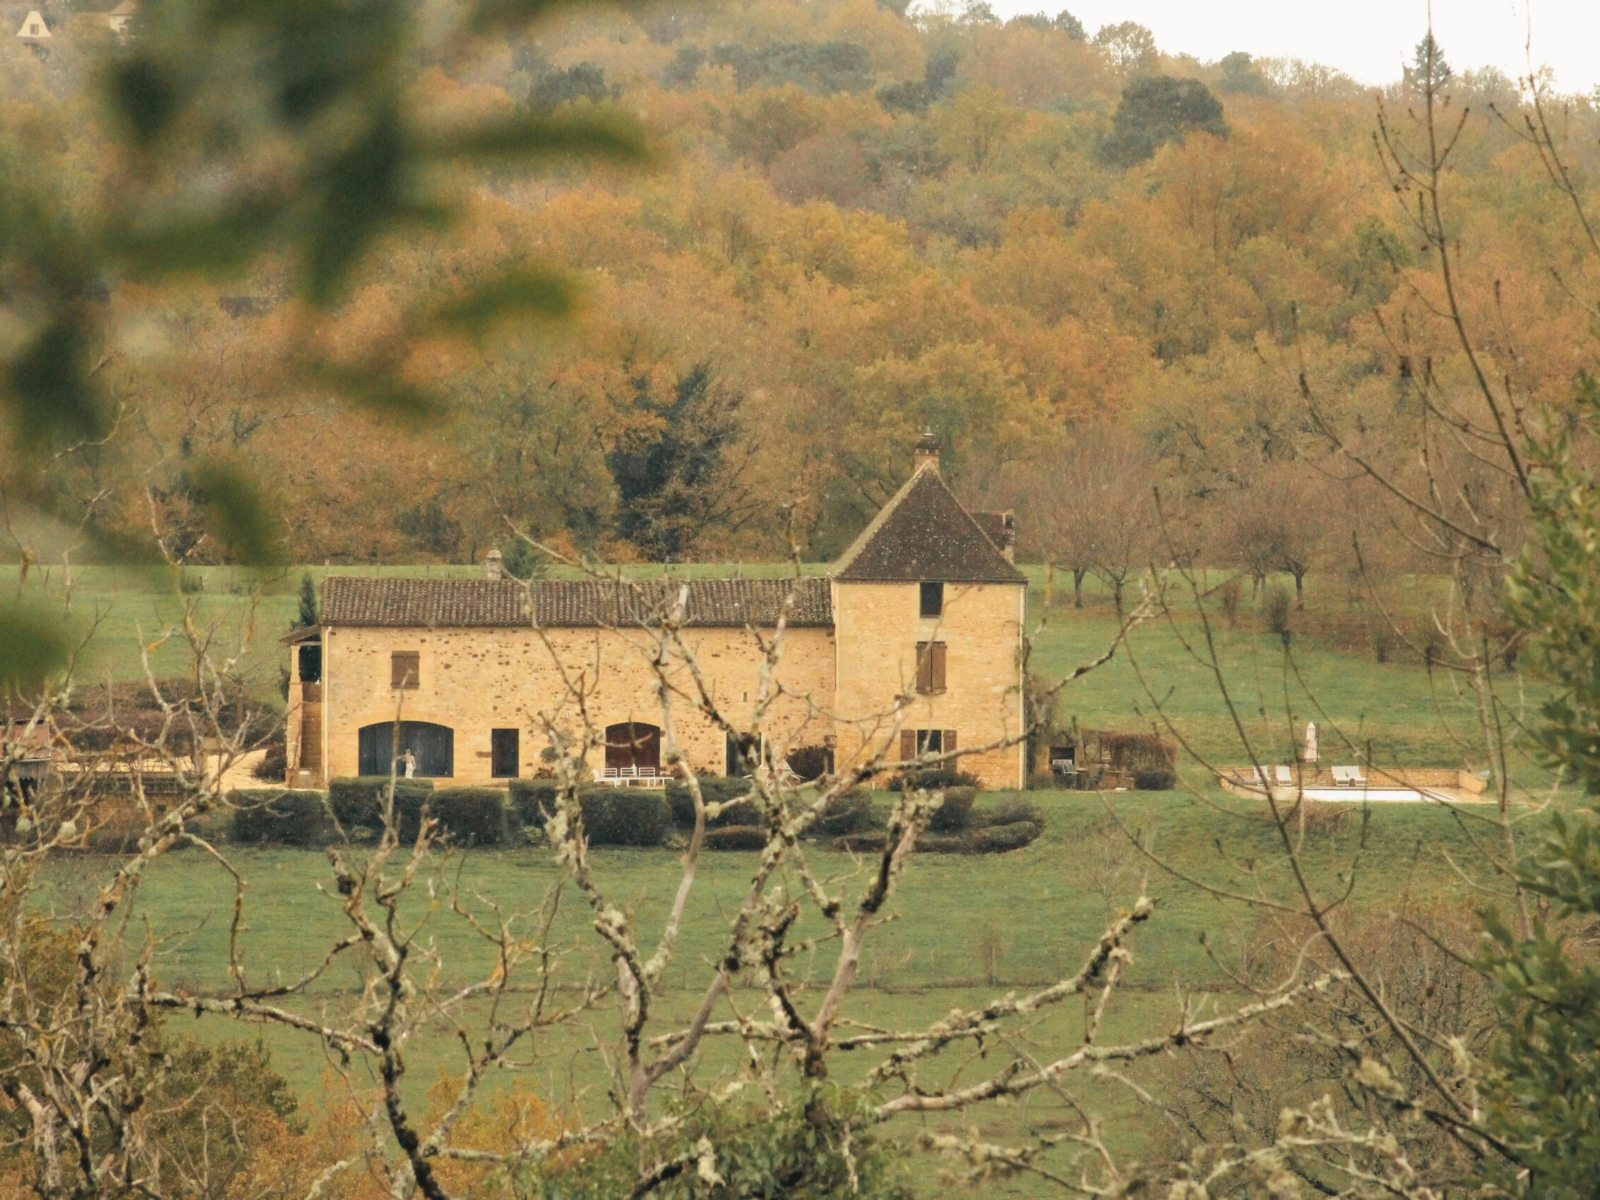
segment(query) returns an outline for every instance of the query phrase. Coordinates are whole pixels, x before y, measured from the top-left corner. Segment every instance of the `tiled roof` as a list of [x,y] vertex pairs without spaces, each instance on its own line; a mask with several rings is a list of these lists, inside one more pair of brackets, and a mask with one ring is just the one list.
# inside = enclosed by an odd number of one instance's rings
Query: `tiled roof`
[[883,508],[829,572],[833,577],[845,581],[925,581],[1026,583],[1026,577],[1009,562],[970,513],[961,506],[939,476],[936,467],[921,468]]
[[526,587],[515,580],[467,579],[367,578],[332,576],[323,585],[322,616],[324,625],[406,627],[514,627],[518,626],[577,627],[641,624],[660,619],[686,586],[688,625],[707,627],[773,627],[790,588],[795,593],[787,624],[797,627],[831,627],[831,596],[828,580],[815,578],[795,580],[597,581],[535,581]]
[[1010,524],[1012,519],[1011,514],[1004,512],[970,512],[971,516],[988,539],[999,549],[1003,551],[1014,541],[1014,528]]

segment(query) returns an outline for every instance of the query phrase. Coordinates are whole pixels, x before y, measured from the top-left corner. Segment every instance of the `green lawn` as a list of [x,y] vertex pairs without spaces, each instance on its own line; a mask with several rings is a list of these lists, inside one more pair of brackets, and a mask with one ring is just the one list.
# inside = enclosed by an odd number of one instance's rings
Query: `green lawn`
[[[1153,867],[1128,845],[1106,807],[1152,842],[1163,863],[1226,889],[1291,893],[1275,831],[1253,805],[1222,795],[1192,757],[1179,766],[1186,789],[1168,793],[1029,793],[1048,815],[1046,834],[1027,850],[985,859],[918,855],[891,905],[896,919],[873,935],[848,1015],[867,1024],[912,1028],[1006,990],[1039,984],[1074,968],[1096,940],[1112,908],[1130,901],[1147,872],[1159,914],[1136,938],[1128,985],[1108,1015],[1107,1037],[1143,1035],[1174,1023],[1174,987],[1217,990],[1214,1006],[1237,1004],[1199,943],[1203,933],[1219,956],[1239,956],[1263,937],[1257,915]],[[1263,761],[1286,761],[1310,718],[1321,726],[1325,761],[1481,767],[1469,704],[1423,668],[1346,651],[1309,621],[1286,655],[1280,638],[1252,631],[1248,615],[1230,632],[1207,605],[1217,652],[1237,715]],[[140,674],[139,646],[148,646],[156,675],[184,674],[190,660],[182,638],[154,644],[189,617],[197,637],[224,648],[250,630],[256,648],[244,665],[262,697],[274,697],[282,655],[276,643],[296,610],[301,568],[265,580],[226,568],[191,568],[188,594],[171,575],[82,568],[74,571],[73,613],[88,636],[85,673],[127,679]],[[1172,725],[1197,755],[1236,764],[1246,756],[1204,652],[1205,631],[1192,605],[1136,629],[1112,661],[1064,689],[1061,714],[1089,727],[1129,730]],[[313,851],[237,849],[231,852],[250,884],[244,961],[253,979],[291,977],[311,966],[344,930],[337,900],[317,887],[328,879],[325,858]],[[149,872],[134,915],[155,937],[155,971],[165,981],[192,988],[225,988],[232,885],[229,876],[195,852],[164,859]],[[1447,858],[1472,858],[1471,841],[1451,814],[1431,806],[1378,806],[1372,813],[1350,903],[1368,914],[1384,914],[1417,895],[1435,903],[1466,895]],[[686,1019],[751,872],[750,854],[707,855],[658,1013],[657,1030]],[[1034,672],[1057,677],[1103,653],[1119,626],[1109,599],[1091,587],[1083,610],[1071,607],[1070,580],[1057,579],[1050,604],[1043,572],[1030,567]],[[604,1007],[537,1045],[536,1087],[555,1104],[590,1114],[604,1109],[607,1077],[601,1046],[614,1041],[616,1012]],[[678,878],[677,855],[669,850],[595,850],[598,875],[612,896],[637,914],[646,943],[654,936]],[[558,877],[543,853],[519,849],[468,854],[458,878],[464,892],[530,911]],[[283,1073],[308,1097],[316,1096],[326,1068],[321,1052],[296,1035],[245,1029],[210,1017],[182,1025],[204,1038],[265,1037]],[[467,981],[488,969],[486,947],[441,909],[430,915],[424,936],[438,950],[441,983]],[[1340,827],[1311,836],[1304,856],[1321,889],[1343,889],[1361,837],[1361,813],[1351,810]],[[569,981],[607,974],[581,898],[569,888],[559,926]],[[55,865],[40,900],[68,916],[110,864],[90,859]],[[977,1118],[988,1135],[1015,1138],[1058,1117],[1059,1099],[1041,1096]],[[411,1047],[409,1085],[416,1105],[440,1070],[456,1065],[452,1025]],[[1065,1047],[1082,1039],[1083,1007],[1069,1004],[1043,1014],[1027,1036],[1041,1047]],[[357,973],[342,966],[301,1003],[335,1007],[349,999]],[[818,852],[819,863],[848,900],[865,884],[848,856]],[[1111,1115],[1128,1112],[1124,1093],[1082,1080],[1078,1095]],[[696,1068],[704,1079],[738,1067],[734,1046],[711,1046]],[[821,950],[792,964],[798,980],[822,978],[830,960]],[[471,576],[471,567],[400,567],[381,573]],[[1311,613],[1340,609],[1343,599],[1310,590]],[[990,1064],[953,1059],[945,1067],[967,1079]],[[723,1003],[748,1010],[759,994],[742,987]],[[936,1194],[932,1164],[917,1167],[920,1193]],[[837,1066],[846,1079],[875,1060],[864,1056]],[[1531,784],[1543,774],[1523,761],[1515,776]],[[727,565],[695,567],[695,574],[729,574]],[[1123,1131],[1117,1144],[1136,1149],[1139,1134]],[[1030,1184],[986,1190],[1034,1195]],[[964,1130],[970,1118],[956,1116],[941,1125]],[[822,932],[813,920],[796,937]]]

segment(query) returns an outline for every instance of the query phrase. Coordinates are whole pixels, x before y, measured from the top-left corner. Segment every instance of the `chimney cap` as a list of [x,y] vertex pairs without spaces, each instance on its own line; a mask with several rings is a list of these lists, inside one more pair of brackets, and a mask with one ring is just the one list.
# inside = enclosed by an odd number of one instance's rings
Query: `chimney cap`
[[485,574],[487,578],[494,579],[502,578],[503,572],[503,556],[497,547],[492,547],[485,556],[484,561]]
[[930,452],[937,455],[941,447],[940,440],[931,427],[925,427],[923,432],[914,449],[920,452]]
[[940,450],[940,441],[931,428],[926,428],[915,445],[913,459],[913,467],[914,473],[930,468],[937,470],[939,464]]

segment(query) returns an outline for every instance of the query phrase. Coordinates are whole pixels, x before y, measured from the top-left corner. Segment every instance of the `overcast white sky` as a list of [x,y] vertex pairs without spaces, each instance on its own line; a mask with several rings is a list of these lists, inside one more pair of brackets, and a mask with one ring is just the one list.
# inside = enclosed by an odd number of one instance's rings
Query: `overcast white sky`
[[[1237,49],[1259,57],[1295,57],[1337,68],[1362,82],[1376,84],[1394,81],[1428,25],[1427,0],[1043,0],[991,0],[995,12],[1003,17],[1043,10],[1052,16],[1064,6],[1081,20],[1091,34],[1102,25],[1131,19],[1150,28],[1163,52],[1188,53],[1209,62]],[[1434,30],[1447,60],[1456,70],[1493,64],[1512,78],[1527,75],[1530,30],[1533,63],[1555,69],[1559,91],[1588,93],[1600,83],[1600,0],[1433,0]]]

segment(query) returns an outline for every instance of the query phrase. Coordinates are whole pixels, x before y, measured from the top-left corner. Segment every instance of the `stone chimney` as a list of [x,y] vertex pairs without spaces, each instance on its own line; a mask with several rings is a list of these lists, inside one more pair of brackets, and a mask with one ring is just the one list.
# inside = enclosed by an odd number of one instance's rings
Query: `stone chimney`
[[484,569],[485,577],[492,580],[503,578],[503,557],[498,548],[491,548],[486,555],[484,561]]
[[914,475],[927,467],[938,469],[940,453],[940,441],[930,428],[926,428],[914,448]]

